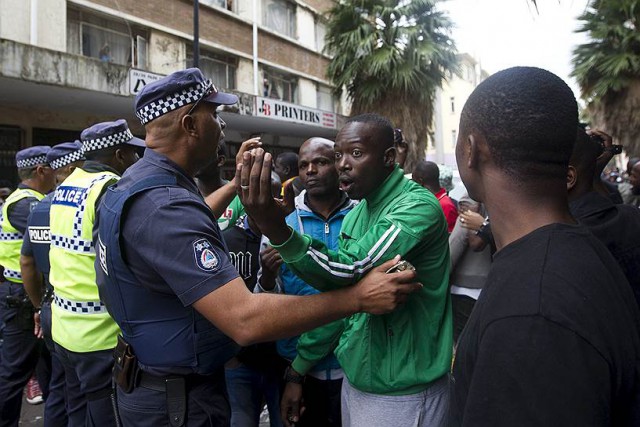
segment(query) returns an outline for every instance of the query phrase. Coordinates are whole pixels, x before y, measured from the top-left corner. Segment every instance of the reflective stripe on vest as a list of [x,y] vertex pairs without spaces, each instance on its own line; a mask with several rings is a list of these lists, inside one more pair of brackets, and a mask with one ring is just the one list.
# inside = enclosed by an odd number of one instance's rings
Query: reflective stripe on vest
[[93,242],[79,238],[72,238],[51,234],[51,246],[75,252],[86,254],[95,254],[93,246]]
[[72,173],[57,189],[52,199],[50,213],[50,227],[51,243],[49,255],[50,265],[50,283],[54,287],[56,296],[55,302],[52,306],[52,336],[55,342],[70,351],[82,353],[112,349],[116,345],[119,328],[101,303],[95,279],[95,254],[92,241],[92,236],[97,201],[104,188],[119,179],[117,175],[107,171],[96,173],[91,173],[77,167]]
[[25,198],[34,198],[39,201],[45,196],[34,190],[27,188],[18,188],[8,197],[2,208],[2,219],[0,223],[0,265],[4,266],[4,277],[8,280],[14,283],[22,283],[22,278],[20,270],[20,253],[24,236],[9,222],[8,213],[10,206]]
[[22,279],[21,272],[19,271],[12,270],[5,268],[4,273],[4,277],[8,279],[17,279],[21,281]]
[[94,314],[107,313],[107,310],[103,303],[99,301],[89,301],[85,302],[69,300],[54,294],[54,303],[59,307],[65,310],[70,311],[75,313],[88,314]]

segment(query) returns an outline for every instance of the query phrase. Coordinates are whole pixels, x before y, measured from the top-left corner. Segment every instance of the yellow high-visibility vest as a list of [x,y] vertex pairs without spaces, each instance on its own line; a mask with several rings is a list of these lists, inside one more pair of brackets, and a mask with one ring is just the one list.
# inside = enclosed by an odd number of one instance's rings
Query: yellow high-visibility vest
[[4,277],[11,282],[21,284],[23,282],[20,270],[20,254],[24,236],[10,222],[8,216],[8,211],[10,206],[23,199],[28,197],[35,198],[39,201],[46,196],[32,189],[26,188],[17,188],[6,200],[2,208],[2,221],[0,224],[0,265],[4,266]]
[[68,350],[81,353],[111,349],[115,347],[120,329],[108,313],[105,306],[100,302],[94,266],[95,256],[92,239],[92,233],[96,211],[96,203],[104,188],[118,181],[119,176],[109,171],[91,173],[77,167],[72,174],[57,188],[53,198],[50,213],[50,282],[54,289],[54,299],[52,305],[52,336],[54,341]]

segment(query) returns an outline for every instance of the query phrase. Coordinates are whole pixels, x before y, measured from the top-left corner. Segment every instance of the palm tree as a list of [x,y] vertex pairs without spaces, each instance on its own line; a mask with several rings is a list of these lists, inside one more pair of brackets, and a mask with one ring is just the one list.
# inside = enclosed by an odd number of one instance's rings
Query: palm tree
[[429,130],[432,122],[435,93],[447,75],[456,71],[455,45],[450,37],[451,22],[445,14],[436,7],[437,0],[340,0],[331,10],[327,30],[326,49],[333,56],[327,72],[336,89],[334,94],[339,96],[344,86],[352,103],[351,115],[367,112],[374,112],[390,118],[396,127],[400,127],[409,143],[409,153],[404,169],[409,172],[417,160],[423,159]]
[[587,33],[590,41],[575,48],[573,60],[574,69],[572,74],[581,86],[582,96],[587,104],[587,113],[593,125],[603,128],[618,139],[630,155],[640,155],[640,34],[638,26],[640,25],[640,0],[595,0],[579,18],[583,25],[576,31]]

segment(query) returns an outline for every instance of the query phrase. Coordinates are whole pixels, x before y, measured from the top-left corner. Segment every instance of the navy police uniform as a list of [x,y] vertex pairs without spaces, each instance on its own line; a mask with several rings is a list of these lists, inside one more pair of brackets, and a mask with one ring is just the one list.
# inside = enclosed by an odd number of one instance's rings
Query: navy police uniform
[[[45,403],[44,418],[44,426],[66,426],[70,415],[72,419],[70,425],[75,426],[84,423],[84,412],[81,412],[82,402],[77,377],[71,378],[69,382],[71,387],[65,387],[65,373],[63,365],[55,351],[51,333],[51,301],[53,289],[49,281],[50,217],[51,200],[54,193],[50,193],[34,207],[29,217],[21,254],[25,256],[33,257],[37,269],[43,276],[46,290],[41,303],[40,319],[45,345],[51,355],[50,368],[49,393]],[[80,141],[62,143],[53,147],[47,154],[47,162],[54,171],[75,162],[84,160],[82,145]]]
[[[110,159],[115,159],[116,150],[120,150],[126,162],[119,164],[123,168],[136,160],[131,147],[144,146],[144,142],[132,135],[125,120],[97,123],[81,132],[83,151],[88,160],[74,170],[55,191],[50,210],[50,282],[54,289],[54,296],[51,309],[52,316],[51,333],[56,352],[65,370],[65,378],[69,388],[76,386],[70,382],[77,378],[82,401],[77,410],[78,418],[83,417],[82,426],[108,426],[116,423],[113,407],[113,391],[111,377],[113,366],[113,352],[120,329],[110,316],[99,298],[94,269],[93,233],[96,208],[105,189],[119,179],[120,171],[108,165]],[[107,160],[99,161],[103,153]]]
[[[117,396],[119,415],[124,426],[224,426],[229,424],[229,405],[225,386],[223,364],[238,351],[238,346],[193,308],[195,302],[239,276],[229,259],[228,252],[210,208],[205,203],[192,177],[165,156],[147,148],[142,159],[128,170],[120,181],[106,192],[98,212],[96,252],[97,281],[103,300],[137,359],[135,379],[126,390],[119,381]],[[178,72],[145,87],[136,100],[137,114],[143,124],[177,108],[200,101],[228,104],[238,101],[235,96],[219,93],[211,83],[205,80],[198,68]]]
[[[3,261],[5,281],[0,282],[0,314],[5,324],[0,360],[0,426],[17,426],[21,410],[23,390],[38,363],[42,344],[34,335],[33,308],[25,292],[19,268],[19,246],[15,249],[2,249],[11,259],[11,263]],[[21,183],[6,201],[4,224],[8,224],[12,228],[4,227],[0,232],[0,245],[21,245],[25,233],[30,212],[44,195]],[[46,164],[46,154],[51,148],[47,146],[36,146],[19,151],[16,155],[16,164],[20,170]],[[46,376],[38,372],[42,384]],[[14,197],[18,200],[13,202]]]

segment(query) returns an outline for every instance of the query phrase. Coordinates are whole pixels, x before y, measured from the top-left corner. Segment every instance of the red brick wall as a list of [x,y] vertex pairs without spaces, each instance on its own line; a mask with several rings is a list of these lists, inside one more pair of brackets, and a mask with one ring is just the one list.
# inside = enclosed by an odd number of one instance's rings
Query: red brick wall
[[[289,41],[265,32],[260,32],[258,49],[260,58],[320,78],[325,78],[325,72],[328,62],[325,58],[318,54]],[[252,55],[252,28],[250,24],[240,21],[212,8],[206,7],[200,7],[200,38]],[[157,6],[149,8],[149,2],[138,0],[118,0],[119,8],[122,12],[189,34],[193,34],[193,2],[188,0],[158,0],[154,2]],[[114,0],[93,0],[94,3],[118,10]],[[318,4],[330,4],[331,0],[311,0]]]

